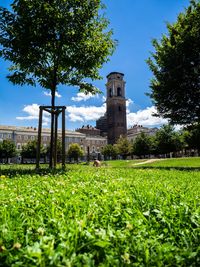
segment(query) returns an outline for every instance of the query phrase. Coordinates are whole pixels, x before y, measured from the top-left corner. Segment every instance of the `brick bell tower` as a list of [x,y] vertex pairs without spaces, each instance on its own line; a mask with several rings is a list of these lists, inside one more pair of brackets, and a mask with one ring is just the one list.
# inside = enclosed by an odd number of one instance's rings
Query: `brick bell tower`
[[115,144],[120,136],[126,136],[127,132],[126,111],[125,85],[125,81],[123,79],[124,75],[123,73],[115,72],[111,72],[107,77],[107,82],[106,86],[107,90],[107,98],[106,102],[107,106],[107,115],[108,137],[108,144]]

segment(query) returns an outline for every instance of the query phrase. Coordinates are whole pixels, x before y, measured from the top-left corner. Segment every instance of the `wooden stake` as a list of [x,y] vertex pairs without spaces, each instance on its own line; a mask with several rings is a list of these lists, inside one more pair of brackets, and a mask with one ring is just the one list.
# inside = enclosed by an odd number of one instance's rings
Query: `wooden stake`
[[37,148],[36,163],[36,169],[39,169],[40,155],[41,140],[42,124],[42,118],[43,110],[41,106],[40,105],[39,116],[39,120],[38,129],[38,133]]
[[62,166],[64,170],[65,167],[65,111],[66,107],[62,107]]
[[49,167],[52,168],[53,168],[53,161],[54,161],[53,159],[54,155],[53,150],[54,152],[54,116],[55,118],[54,114],[54,110],[52,107],[51,114],[51,133],[50,148],[50,156]]
[[55,168],[56,168],[57,160],[57,138],[58,124],[58,119],[59,113],[58,111],[55,115],[55,135],[54,150],[54,165],[53,163],[54,167]]

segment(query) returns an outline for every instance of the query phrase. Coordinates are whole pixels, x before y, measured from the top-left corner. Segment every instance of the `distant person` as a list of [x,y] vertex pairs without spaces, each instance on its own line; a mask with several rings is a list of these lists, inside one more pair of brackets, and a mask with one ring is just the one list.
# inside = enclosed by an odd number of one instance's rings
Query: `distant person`
[[93,166],[98,167],[102,166],[101,165],[101,162],[99,160],[95,159],[93,165]]

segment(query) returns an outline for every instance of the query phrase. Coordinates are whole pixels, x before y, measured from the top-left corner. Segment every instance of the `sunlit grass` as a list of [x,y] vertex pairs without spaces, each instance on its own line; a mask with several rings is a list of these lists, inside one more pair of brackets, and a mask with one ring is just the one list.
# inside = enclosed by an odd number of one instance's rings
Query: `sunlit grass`
[[167,159],[163,159],[159,161],[151,162],[153,163],[148,163],[149,166],[153,166],[170,167],[199,167],[200,169],[200,157],[195,157],[191,158],[179,158],[173,159],[175,158]]
[[200,172],[194,171],[187,171],[151,169],[138,169],[122,167],[114,168],[107,166],[99,168],[83,165],[69,165],[66,172],[35,174],[17,174],[11,178],[7,177],[0,178],[0,266],[147,266],[200,266]]

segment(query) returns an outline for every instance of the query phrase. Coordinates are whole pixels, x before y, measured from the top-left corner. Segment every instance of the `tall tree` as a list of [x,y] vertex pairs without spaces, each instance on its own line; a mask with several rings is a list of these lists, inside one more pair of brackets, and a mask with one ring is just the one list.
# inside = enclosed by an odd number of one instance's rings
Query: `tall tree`
[[164,125],[156,132],[155,139],[154,138],[156,148],[155,151],[158,154],[169,154],[170,152],[174,152],[178,151],[182,149],[182,146],[181,137],[178,132],[175,132],[173,126],[169,125]]
[[[114,50],[115,42],[111,39],[112,31],[107,29],[108,25],[108,21],[104,16],[102,10],[103,6],[101,0],[33,0],[29,1],[25,0],[14,0],[11,5],[12,11],[2,7],[0,9],[0,44],[3,48],[0,54],[3,58],[12,62],[10,69],[11,74],[7,77],[12,83],[22,85],[27,84],[34,85],[38,84],[52,93],[51,105],[53,111],[55,106],[55,94],[60,84],[78,86],[80,90],[86,93],[95,93],[99,90],[93,86],[92,81],[101,78],[98,71],[107,60]],[[54,126],[54,115],[52,112],[51,123],[51,151],[54,142],[53,138]]]
[[70,162],[72,158],[73,159],[78,162],[78,159],[84,155],[84,153],[79,144],[75,143],[73,144],[71,144],[69,148],[68,153],[67,153],[70,160]]
[[[22,149],[21,154],[22,158],[32,159],[36,159],[37,149],[37,140],[32,140],[34,141],[29,141],[26,145],[22,146]],[[41,150],[41,156],[44,157],[45,157],[46,153],[46,150],[42,144],[41,147],[40,152]]]
[[0,156],[1,158],[5,158],[7,163],[8,163],[9,158],[11,158],[15,156],[16,156],[17,152],[16,151],[16,147],[13,141],[7,140],[3,140],[3,141],[0,145]]
[[132,151],[134,155],[136,155],[140,157],[142,156],[149,155],[151,151],[151,137],[144,133],[142,133],[138,136],[137,136],[133,143]]
[[121,158],[126,159],[129,154],[130,156],[131,150],[131,145],[127,138],[121,137],[120,137],[117,142],[116,147],[118,151],[118,153],[123,157]]
[[199,156],[200,154],[200,124],[196,124],[198,125],[194,125],[186,127],[186,129],[183,134],[184,138],[184,140],[190,149],[192,148],[193,149],[197,149],[198,151]]
[[153,45],[155,49],[148,61],[147,61],[153,73],[154,77],[151,82],[151,91],[150,96],[153,100],[157,108],[159,115],[170,119],[172,123],[185,124],[189,124],[197,122],[200,123],[200,40],[200,1],[191,0],[188,8],[184,12],[179,14],[177,21],[173,24],[167,24],[168,34],[162,36],[161,41],[153,40]]
[[107,144],[107,145],[103,147],[102,151],[101,151],[105,158],[109,158],[112,157],[112,159],[116,159],[118,152],[118,151],[115,145]]

